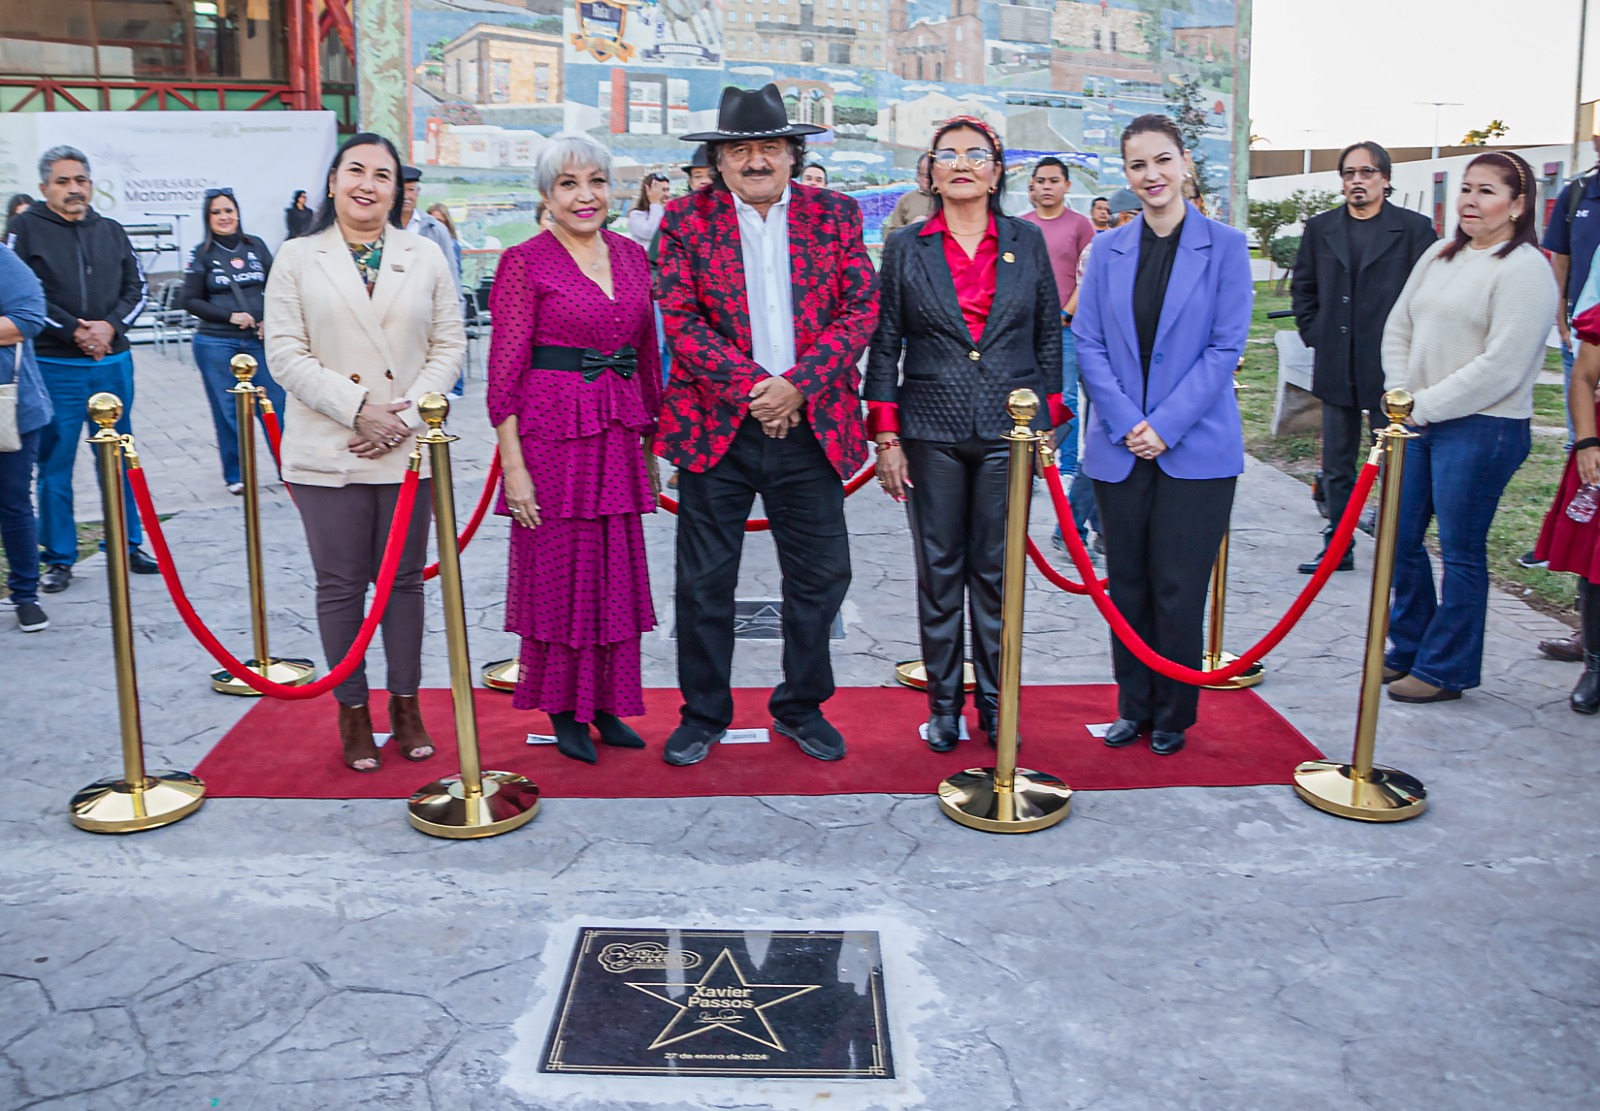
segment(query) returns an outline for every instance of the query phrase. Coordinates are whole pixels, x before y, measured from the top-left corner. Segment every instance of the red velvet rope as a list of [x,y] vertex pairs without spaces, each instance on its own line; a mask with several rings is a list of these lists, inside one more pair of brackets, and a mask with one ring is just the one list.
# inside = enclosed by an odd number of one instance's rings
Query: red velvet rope
[[[875,461],[869,464],[844,484],[844,495],[848,497],[863,488],[875,475]],[[770,520],[766,518],[750,518],[745,525],[745,532],[763,532],[771,529]],[[658,505],[670,514],[677,515],[680,504],[678,500],[663,493],[658,495]]]
[[161,573],[178,613],[191,633],[229,674],[261,694],[285,700],[303,700],[318,697],[343,683],[361,662],[386,610],[403,551],[420,477],[416,469],[408,469],[402,484],[380,566],[372,608],[360,628],[350,651],[327,675],[306,686],[289,686],[268,680],[232,656],[199,617],[186,597],[142,468],[132,467],[126,472],[134,497],[159,563]]
[[[457,540],[458,553],[469,544],[485,517],[492,503],[501,475],[501,464],[498,447],[492,457],[489,473],[485,485],[473,514]],[[439,572],[439,564],[436,562],[424,568],[423,577],[425,581],[435,578]]]
[[[1033,540],[1028,537],[1026,546],[1028,556],[1035,566],[1047,580],[1060,589],[1071,594],[1084,595],[1090,592],[1083,584],[1069,580],[1052,566]],[[1103,578],[1100,582],[1103,587],[1107,583]]]
[[281,426],[278,416],[275,411],[269,412],[262,409],[259,413],[272,455],[281,475]]
[[1361,470],[1346,509],[1331,538],[1317,570],[1281,620],[1260,640],[1230,665],[1214,670],[1198,670],[1174,663],[1159,655],[1143,641],[1113,604],[1103,583],[1095,577],[1092,561],[1074,527],[1070,504],[1056,465],[1046,466],[1044,473],[1072,560],[1088,584],[1089,594],[1117,637],[1149,668],[1173,680],[1199,686],[1224,682],[1242,675],[1275,648],[1295,625],[1335,571],[1350,544],[1357,523],[1378,474],[1378,465],[1369,462]]

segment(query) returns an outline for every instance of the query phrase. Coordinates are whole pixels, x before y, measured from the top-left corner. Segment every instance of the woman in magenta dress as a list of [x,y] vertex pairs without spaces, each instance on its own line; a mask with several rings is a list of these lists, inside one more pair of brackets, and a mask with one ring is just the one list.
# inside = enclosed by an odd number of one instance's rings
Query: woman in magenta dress
[[608,207],[609,152],[587,135],[562,134],[547,143],[536,166],[539,190],[552,219],[550,229],[503,254],[491,294],[493,325],[487,410],[497,433],[504,472],[503,510],[512,517],[505,628],[523,637],[513,706],[547,712],[561,753],[592,764],[597,760],[590,724],[607,746],[639,748],[645,744],[621,718],[643,714],[639,637],[655,625],[640,515],[653,511],[658,484],[651,444],[656,429],[660,384],[649,266],[645,251],[626,237],[602,230]]

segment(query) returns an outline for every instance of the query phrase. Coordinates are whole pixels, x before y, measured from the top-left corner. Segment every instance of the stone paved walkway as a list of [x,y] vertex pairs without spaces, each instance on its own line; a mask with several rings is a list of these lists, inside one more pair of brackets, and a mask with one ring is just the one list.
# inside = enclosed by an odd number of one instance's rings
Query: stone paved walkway
[[[1430,812],[1396,827],[1345,822],[1305,807],[1287,787],[1079,793],[1064,825],[1028,837],[988,837],[948,822],[929,796],[591,801],[550,799],[530,827],[486,842],[438,842],[408,828],[402,803],[216,799],[175,827],[125,838],[82,834],[65,820],[71,793],[120,767],[102,558],[90,558],[69,592],[46,599],[53,627],[25,637],[0,613],[0,673],[9,777],[0,843],[0,1108],[287,1109],[998,1108],[1594,1108],[1600,1075],[1599,725],[1565,709],[1574,667],[1537,660],[1533,643],[1562,627],[1503,594],[1492,598],[1485,684],[1454,705],[1382,708],[1379,758],[1427,782]],[[550,1078],[535,1071],[554,991],[578,925],[873,928],[884,935],[898,1080],[838,1083]],[[248,644],[238,501],[223,491],[197,375],[186,358],[140,350],[135,429],[195,603],[230,644]],[[1273,659],[1261,695],[1331,755],[1350,751],[1372,544],[1358,536],[1358,574],[1341,575]],[[208,661],[180,624],[157,578],[133,582],[143,720],[151,767],[192,768],[250,703],[208,693]],[[916,655],[909,539],[902,514],[870,488],[848,503],[856,572],[834,656],[840,684],[884,684],[892,661]],[[1286,608],[1320,524],[1303,485],[1254,463],[1243,478],[1235,518],[1229,642],[1248,644]],[[1108,682],[1106,631],[1088,602],[1058,594],[1031,577],[1024,681]],[[275,650],[316,656],[310,573],[294,508],[276,487],[264,507]],[[501,623],[506,529],[494,521],[464,556],[475,659],[513,654]],[[472,504],[491,448],[477,380],[457,410],[459,504]],[[670,614],[672,519],[658,514],[647,525],[659,614]],[[750,540],[740,596],[775,596],[777,581],[769,540]],[[775,644],[740,644],[735,683],[770,684],[779,660]],[[673,685],[673,648],[663,629],[645,640],[646,684]],[[430,590],[427,683],[446,684],[441,610]],[[1050,730],[1029,728],[1030,759],[1049,767]]]

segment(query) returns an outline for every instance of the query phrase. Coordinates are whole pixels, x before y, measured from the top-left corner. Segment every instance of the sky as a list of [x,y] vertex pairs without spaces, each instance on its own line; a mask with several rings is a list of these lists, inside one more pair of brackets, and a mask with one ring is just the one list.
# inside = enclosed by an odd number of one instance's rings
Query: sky
[[[1503,142],[1531,145],[1570,142],[1572,135],[1580,0],[1369,0],[1363,5],[1318,3],[1313,0],[1254,0],[1251,112],[1253,133],[1266,139],[1266,148],[1338,147],[1365,137],[1392,147],[1433,143],[1436,108],[1420,102],[1460,102],[1438,109],[1438,139],[1447,145],[1498,117],[1511,127]],[[1600,97],[1600,3],[1590,4],[1587,36],[1585,99]]]

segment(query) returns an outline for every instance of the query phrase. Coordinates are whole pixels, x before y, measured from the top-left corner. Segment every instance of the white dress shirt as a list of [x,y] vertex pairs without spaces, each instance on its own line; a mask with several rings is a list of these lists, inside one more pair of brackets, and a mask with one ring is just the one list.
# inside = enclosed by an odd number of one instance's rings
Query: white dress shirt
[[787,186],[782,196],[763,217],[757,210],[732,193],[738,219],[752,337],[752,358],[771,375],[782,376],[794,367],[796,361],[789,240],[787,218],[790,191]]

